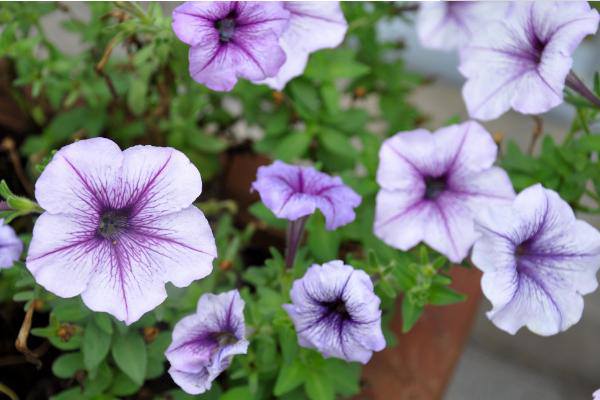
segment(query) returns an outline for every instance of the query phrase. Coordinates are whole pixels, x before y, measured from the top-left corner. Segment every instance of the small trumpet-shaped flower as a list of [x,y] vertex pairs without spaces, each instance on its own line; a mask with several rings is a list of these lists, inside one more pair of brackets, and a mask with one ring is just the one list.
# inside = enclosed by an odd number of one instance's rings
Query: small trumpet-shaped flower
[[587,223],[576,219],[569,205],[555,192],[544,188],[538,184],[522,191],[510,205],[484,210],[477,218],[477,230],[482,234],[473,247],[472,261],[483,273],[482,290],[494,307],[487,315],[497,327],[512,334],[516,333],[522,326],[527,326],[532,332],[542,335],[552,335],[565,330],[580,320],[584,305],[582,295],[590,293],[597,288],[596,274],[600,265],[600,233]]
[[56,153],[36,183],[35,193],[37,201],[46,211],[36,221],[26,263],[38,283],[58,296],[71,297],[81,294],[85,304],[94,311],[104,311],[129,324],[140,318],[142,314],[153,309],[166,298],[165,283],[170,282],[181,288],[211,273],[216,250],[213,234],[205,217],[192,203],[199,196],[202,186],[200,173],[184,154],[174,149],[149,146],[134,146],[122,152],[114,142],[104,138],[94,138],[77,142],[64,147]]
[[515,196],[510,180],[504,170],[493,166],[498,149],[488,132],[478,123],[470,121],[462,124],[445,127],[432,134],[422,129],[399,133],[384,142],[380,151],[380,163],[377,175],[377,180],[381,188],[376,200],[374,233],[391,246],[407,251],[421,241],[447,256],[452,262],[460,262],[466,257],[477,236],[474,227],[474,215],[483,207],[509,203]]
[[294,322],[300,346],[316,349],[326,357],[335,357],[350,361],[356,361],[366,364],[374,351],[384,350],[385,342],[381,328],[380,299],[373,293],[373,285],[368,275],[363,271],[355,269],[338,260],[310,267],[303,278],[295,281],[290,293],[292,304],[283,305]]
[[8,225],[4,225],[3,219],[0,219],[0,269],[11,267],[19,258],[23,249],[23,243],[17,236],[14,230]]
[[280,2],[186,2],[173,11],[173,30],[180,40],[191,46],[189,54],[189,71],[194,80],[205,85],[211,89],[221,91],[229,91],[234,87],[239,77],[255,81],[275,76],[286,60],[286,55],[280,45],[279,40],[283,32],[288,28],[290,15]]
[[286,61],[275,76],[262,81],[275,90],[282,90],[288,81],[302,74],[308,61],[309,54],[321,49],[337,47],[343,41],[348,26],[338,2],[296,2],[292,1],[283,3],[284,8],[290,12],[289,26],[282,35],[279,42],[286,55]]
[[196,313],[184,318],[177,323],[173,331],[173,340],[165,354],[171,365],[169,372],[175,382],[185,391],[190,394],[200,394],[210,389],[212,381],[223,371],[228,368],[234,355],[246,353],[249,344],[245,337],[245,327],[243,311],[244,303],[236,289],[219,295],[209,294],[203,295],[199,300]]
[[463,89],[463,97],[471,117],[483,120],[496,118],[511,108],[525,114],[541,114],[562,103],[565,83],[573,62],[572,54],[585,36],[595,33],[598,27],[599,13],[591,8],[587,1],[562,2],[540,1],[538,2],[518,2],[514,4],[510,17],[493,22],[474,36],[467,46],[462,49],[459,70],[467,79]]
[[325,217],[327,229],[332,230],[349,223],[355,219],[354,208],[360,204],[361,200],[360,196],[342,182],[339,177],[332,177],[311,167],[295,166],[276,160],[272,165],[260,167],[257,173],[257,179],[252,185],[253,189],[259,192],[262,202],[278,217],[293,221],[311,214],[319,207]]

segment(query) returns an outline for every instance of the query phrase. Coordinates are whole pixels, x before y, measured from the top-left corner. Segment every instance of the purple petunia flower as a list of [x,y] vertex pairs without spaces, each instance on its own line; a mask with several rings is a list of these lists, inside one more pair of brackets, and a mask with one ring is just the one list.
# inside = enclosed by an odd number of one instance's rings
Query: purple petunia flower
[[15,261],[19,259],[23,249],[23,244],[14,231],[9,225],[4,225],[3,219],[0,219],[0,269],[12,267]]
[[486,24],[496,19],[501,19],[509,14],[512,4],[507,2],[460,1],[438,1],[434,2],[420,2],[416,24],[418,37],[422,45],[427,48],[442,50],[451,50],[462,47],[468,43],[479,29],[485,29]]
[[576,48],[586,35],[594,34],[598,28],[599,16],[597,11],[591,9],[586,1],[564,2],[544,2],[519,2],[514,5],[511,17],[492,23],[473,37],[472,41],[461,52],[460,72],[468,79],[463,88],[463,96],[471,117],[486,120],[496,118],[511,108],[525,114],[537,114],[545,112],[562,103],[565,81],[573,62],[572,55]]
[[366,364],[374,351],[382,351],[386,345],[381,328],[380,299],[374,294],[372,281],[364,271],[355,269],[339,260],[335,260],[326,263],[321,266],[316,264],[309,268],[302,278],[294,282],[290,293],[292,304],[286,304],[284,307],[292,319],[298,336],[299,344],[304,347],[316,349],[326,357],[335,357],[350,361],[356,361]]
[[174,149],[149,146],[134,146],[122,152],[114,142],[104,138],[95,138],[77,142],[64,147],[56,153],[36,183],[36,199],[45,210],[36,222],[26,264],[38,283],[58,296],[69,297],[81,294],[85,304],[94,311],[104,311],[129,324],[139,319],[141,315],[157,306],[166,298],[165,281],[181,288],[209,274],[216,254],[214,238],[206,218],[192,203],[199,196],[202,186],[200,173],[184,154]]
[[445,255],[453,262],[461,262],[465,257],[476,238],[473,217],[483,207],[509,203],[514,197],[514,191],[507,175],[502,169],[493,166],[498,149],[488,132],[476,122],[470,121],[461,124],[445,127],[432,134],[423,129],[400,133],[385,141],[380,151],[380,163],[376,178],[381,188],[377,196],[374,229],[375,234],[389,245],[406,251],[421,241]]
[[600,400],[600,389],[598,389],[591,395],[593,396],[593,400]]
[[477,217],[477,229],[482,235],[474,245],[472,256],[473,263],[483,272],[482,290],[494,307],[487,315],[497,327],[513,334],[526,325],[531,331],[541,335],[551,335],[565,330],[580,320],[584,306],[582,295],[590,293],[597,288],[596,272],[600,266],[600,233],[587,223],[576,219],[569,205],[555,192],[544,188],[538,184],[522,191],[516,198],[513,204],[486,210]]
[[169,372],[175,382],[186,392],[190,394],[200,394],[210,389],[212,381],[223,371],[228,368],[234,355],[247,353],[248,343],[245,337],[245,327],[243,311],[244,303],[236,289],[219,295],[209,294],[203,295],[199,300],[196,313],[184,318],[177,323],[173,331],[173,340],[165,354],[171,365]]
[[331,231],[356,219],[354,210],[361,202],[360,196],[342,182],[339,177],[332,177],[311,167],[293,166],[280,161],[276,161],[272,164],[258,168],[256,181],[252,184],[252,188],[259,192],[262,202],[278,217],[293,221],[311,214],[319,207],[325,217],[327,229]]
[[279,43],[279,39],[284,31],[288,28],[290,15],[279,2],[187,2],[174,9],[172,28],[179,39],[191,47],[189,54],[189,71],[194,80],[205,85],[211,89],[221,91],[229,91],[234,87],[239,77],[255,81],[275,76],[286,60],[286,56]]
[[348,26],[338,2],[292,2],[283,3],[284,8],[290,12],[289,26],[280,38],[279,42],[286,55],[286,61],[282,66],[276,76],[257,83],[267,83],[272,89],[282,90],[288,81],[302,74],[308,61],[309,54],[318,50],[326,48],[334,48],[340,45],[344,39]]

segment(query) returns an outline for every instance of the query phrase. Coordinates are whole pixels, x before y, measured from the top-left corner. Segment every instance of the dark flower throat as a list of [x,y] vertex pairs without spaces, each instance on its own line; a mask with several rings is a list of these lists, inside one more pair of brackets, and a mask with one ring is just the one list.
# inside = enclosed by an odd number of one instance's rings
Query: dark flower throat
[[221,42],[226,43],[230,41],[233,37],[235,32],[235,15],[229,14],[226,18],[219,20],[215,22],[215,27],[219,33],[219,38]]
[[98,233],[103,237],[107,239],[115,239],[128,227],[129,223],[129,213],[125,210],[109,210],[102,213],[100,219],[98,229]]
[[425,179],[426,190],[425,188],[425,198],[430,199],[436,199],[446,188],[446,181],[445,177],[440,177],[432,178],[434,177],[429,177]]

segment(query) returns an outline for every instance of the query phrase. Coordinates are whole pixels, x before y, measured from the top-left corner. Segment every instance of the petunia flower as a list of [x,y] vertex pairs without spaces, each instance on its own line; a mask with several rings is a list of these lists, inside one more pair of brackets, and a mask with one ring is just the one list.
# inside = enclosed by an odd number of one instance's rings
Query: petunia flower
[[2,219],[0,219],[0,269],[12,267],[15,261],[19,259],[23,249],[23,244],[16,234],[12,227],[5,225]]
[[185,317],[176,324],[173,331],[173,340],[165,354],[171,365],[169,372],[174,381],[186,392],[190,394],[200,394],[210,389],[212,381],[223,371],[228,368],[234,355],[247,353],[248,343],[245,337],[245,327],[243,311],[244,303],[236,289],[219,295],[209,294],[204,294],[199,300],[196,313]]
[[591,395],[593,396],[593,400],[600,400],[600,389],[598,389]]
[[497,153],[497,147],[489,133],[478,123],[471,121],[443,128],[432,134],[423,129],[399,133],[384,142],[380,151],[380,163],[376,178],[381,188],[376,199],[374,233],[389,245],[406,251],[422,241],[445,255],[453,262],[460,262],[466,257],[477,236],[474,227],[474,215],[483,207],[509,203],[514,197],[514,191],[507,175],[502,169],[493,166]]
[[214,238],[206,218],[192,203],[200,194],[202,187],[200,173],[184,154],[174,149],[149,146],[134,146],[122,152],[113,141],[103,138],[95,138],[77,142],[64,147],[56,153],[37,181],[35,191],[36,199],[45,211],[36,221],[26,264],[38,283],[60,297],[71,297],[81,294],[84,303],[92,310],[107,312],[129,324],[139,319],[142,314],[153,309],[166,298],[165,283],[170,282],[179,287],[184,287],[210,273],[216,253]]
[[258,192],[264,204],[278,217],[293,221],[314,213],[317,208],[321,210],[325,217],[327,230],[333,230],[356,219],[354,210],[361,202],[361,198],[338,177],[333,177],[318,171],[311,167],[289,165],[280,161],[275,161],[272,165],[259,167],[256,180],[251,187]]
[[598,12],[585,1],[563,2],[539,1],[541,2],[519,2],[514,4],[511,17],[491,23],[483,30],[479,31],[461,52],[459,70],[467,79],[463,89],[463,97],[471,117],[484,120],[496,118],[511,108],[523,114],[538,114],[543,113],[562,103],[565,81],[573,63],[572,54],[585,36],[595,33],[598,27],[599,17]]
[[373,352],[383,350],[386,344],[381,329],[380,299],[374,294],[373,285],[368,275],[363,271],[355,269],[339,260],[334,260],[321,265],[312,265],[302,278],[294,282],[290,293],[292,304],[283,305],[292,319],[298,336],[299,344],[304,347],[316,349],[326,357],[333,357],[365,364],[370,360]]
[[219,91],[229,91],[234,87],[239,77],[251,80],[260,80],[275,76],[286,60],[286,56],[279,43],[282,33],[288,28],[290,15],[280,2],[186,2],[173,10],[172,28],[179,39],[190,46],[189,59],[189,70],[193,79],[211,89]]
[[416,21],[417,32],[420,42],[424,47],[439,50],[451,50],[463,47],[470,41],[478,30],[484,29],[489,22],[495,19],[501,19],[507,16],[512,8],[511,2],[461,1],[436,1],[420,3]]
[[288,81],[302,74],[308,61],[309,54],[318,50],[326,48],[334,48],[340,45],[344,39],[348,26],[338,2],[292,2],[283,2],[284,8],[290,12],[289,26],[280,38],[279,43],[286,55],[286,61],[275,76],[256,83],[265,83],[273,89],[282,90]]
[[580,320],[584,305],[582,295],[593,292],[597,287],[596,273],[600,265],[600,233],[587,223],[576,219],[570,207],[556,192],[544,188],[538,184],[522,191],[511,205],[497,207],[483,211],[477,218],[477,229],[482,235],[473,248],[472,261],[483,273],[482,290],[494,307],[486,314],[498,328],[514,334],[523,326],[540,335],[552,335],[565,330]]

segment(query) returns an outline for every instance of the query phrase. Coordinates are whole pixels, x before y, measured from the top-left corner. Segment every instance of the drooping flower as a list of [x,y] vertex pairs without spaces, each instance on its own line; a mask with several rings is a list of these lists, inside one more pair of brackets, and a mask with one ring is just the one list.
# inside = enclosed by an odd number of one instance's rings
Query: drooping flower
[[285,9],[290,12],[289,26],[280,38],[279,42],[286,55],[286,61],[275,76],[258,83],[267,83],[272,89],[282,90],[288,81],[302,74],[308,61],[309,54],[318,50],[326,48],[334,48],[340,45],[344,39],[348,26],[338,2],[292,2],[283,2]]
[[194,80],[205,85],[211,89],[219,91],[229,91],[234,87],[239,77],[251,80],[260,80],[275,76],[286,60],[286,56],[279,43],[279,39],[289,24],[289,13],[280,2],[233,2],[187,2],[177,7],[173,12],[172,28],[179,39],[190,46],[189,59],[189,71]]
[[507,15],[513,6],[508,2],[462,1],[436,1],[434,2],[423,2],[419,4],[416,26],[419,39],[423,47],[440,50],[451,50],[463,47],[467,44],[479,29],[485,28],[486,24],[495,19],[501,19]]
[[516,333],[522,326],[527,326],[532,332],[542,335],[551,335],[565,330],[580,320],[584,305],[582,295],[590,293],[597,288],[596,272],[600,266],[600,233],[587,223],[576,219],[570,207],[556,192],[544,188],[538,184],[522,191],[510,205],[484,210],[477,218],[477,230],[482,234],[473,247],[472,261],[483,272],[482,285],[483,291],[494,307],[487,315],[497,327],[512,334]]
[[471,121],[439,129],[433,135],[423,129],[399,133],[384,142],[380,151],[380,163],[376,178],[381,188],[377,196],[374,229],[375,234],[389,245],[406,251],[421,241],[445,255],[453,262],[460,262],[465,258],[476,238],[473,217],[481,208],[510,202],[514,197],[514,191],[507,175],[502,169],[493,166],[497,153],[497,147],[489,133],[478,123]]
[[192,203],[200,194],[202,187],[200,173],[184,154],[174,149],[149,146],[134,146],[122,152],[114,142],[104,138],[95,138],[77,142],[64,147],[56,153],[36,183],[35,195],[38,202],[46,211],[36,221],[26,263],[38,283],[58,296],[71,297],[81,294],[84,303],[93,311],[104,311],[129,324],[139,319],[141,315],[157,306],[166,298],[165,283],[170,282],[181,288],[209,274],[216,254],[214,238],[206,218]]
[[537,114],[545,112],[562,103],[565,81],[573,63],[572,54],[586,35],[594,34],[598,28],[599,16],[597,11],[591,9],[586,1],[562,2],[542,2],[519,2],[514,4],[511,17],[491,23],[485,29],[478,32],[466,47],[462,49],[459,70],[467,79],[463,89],[463,97],[471,117],[486,120],[496,118],[511,108],[525,114]]
[[275,161],[272,165],[260,167],[257,172],[257,179],[252,185],[253,189],[259,192],[262,202],[278,217],[293,221],[314,213],[317,208],[321,210],[325,217],[327,230],[333,230],[340,226],[350,223],[355,219],[354,208],[360,204],[361,200],[360,196],[342,182],[339,177],[332,177],[311,167],[289,165],[280,161]]
[[174,381],[186,392],[190,394],[200,394],[210,389],[212,381],[223,371],[228,368],[234,355],[246,353],[249,344],[245,337],[245,327],[243,311],[244,303],[236,289],[219,295],[205,294],[199,300],[196,313],[185,317],[176,324],[173,331],[173,340],[165,354],[171,365],[169,372]]
[[326,357],[334,357],[350,361],[356,361],[366,364],[374,351],[382,351],[386,345],[381,328],[380,299],[374,294],[373,285],[369,277],[364,271],[357,270],[337,259],[326,263],[321,266],[316,264],[309,268],[302,278],[294,282],[290,293],[292,304],[283,305],[292,319],[298,336],[299,344],[304,347],[316,349]]
[[0,219],[0,269],[9,268],[19,259],[23,249],[23,244],[14,231],[9,225],[5,225],[2,219]]

